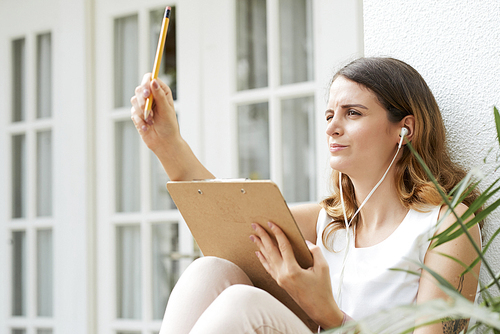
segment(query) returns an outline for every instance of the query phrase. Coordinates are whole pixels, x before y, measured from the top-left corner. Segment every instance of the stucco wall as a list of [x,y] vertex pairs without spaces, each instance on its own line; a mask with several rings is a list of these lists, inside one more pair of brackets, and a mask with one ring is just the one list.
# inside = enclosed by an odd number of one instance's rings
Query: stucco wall
[[[363,0],[365,44],[365,56],[391,56],[407,62],[420,72],[437,98],[447,129],[449,145],[455,159],[468,168],[483,165],[482,160],[492,146],[498,151],[493,116],[493,105],[500,106],[500,1],[496,0],[453,1],[425,0],[415,1],[387,0],[383,1]],[[500,228],[500,215],[498,211],[487,220],[483,230],[483,238],[487,241],[495,229]],[[500,242],[496,241],[486,256],[497,272],[500,271]],[[484,282],[487,278],[483,269],[481,278]]]

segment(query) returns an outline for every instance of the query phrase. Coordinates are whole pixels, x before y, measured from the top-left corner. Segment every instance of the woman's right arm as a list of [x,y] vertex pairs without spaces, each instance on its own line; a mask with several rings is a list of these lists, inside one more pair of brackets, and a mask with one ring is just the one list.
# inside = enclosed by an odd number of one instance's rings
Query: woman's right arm
[[[200,162],[180,134],[171,91],[169,87],[159,79],[151,80],[151,72],[143,76],[142,82],[135,90],[135,94],[131,99],[132,106],[131,111],[131,117],[139,134],[144,142],[154,153],[158,158],[170,179],[174,181],[190,181],[194,179],[209,179],[214,177]],[[153,109],[147,120],[144,120],[144,111],[146,99],[152,94],[154,98]]]

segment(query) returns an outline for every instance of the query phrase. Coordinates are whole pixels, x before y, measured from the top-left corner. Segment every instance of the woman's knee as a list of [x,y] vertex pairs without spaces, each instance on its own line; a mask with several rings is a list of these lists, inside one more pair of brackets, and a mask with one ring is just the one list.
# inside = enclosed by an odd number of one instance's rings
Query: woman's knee
[[266,304],[273,301],[274,298],[267,292],[253,286],[243,285],[237,284],[239,285],[233,285],[224,290],[216,300],[218,306],[226,308],[228,312],[232,312],[247,313],[252,310],[257,306],[261,307]]
[[191,263],[185,272],[185,275],[189,275],[205,283],[210,280],[221,281],[225,282],[226,286],[237,284],[253,285],[251,281],[241,268],[229,261],[218,257],[206,256],[197,259]]

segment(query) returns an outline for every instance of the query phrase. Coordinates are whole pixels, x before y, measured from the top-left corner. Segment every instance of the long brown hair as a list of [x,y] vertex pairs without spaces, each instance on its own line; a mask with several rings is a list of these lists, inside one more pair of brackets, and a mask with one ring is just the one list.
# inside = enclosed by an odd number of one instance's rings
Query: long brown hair
[[[332,78],[331,83],[340,76],[344,77],[367,88],[376,95],[380,103],[387,111],[387,118],[394,123],[399,123],[406,115],[413,115],[415,119],[415,126],[411,144],[422,158],[438,181],[442,189],[447,193],[462,179],[466,176],[466,171],[451,160],[446,143],[445,130],[440,111],[436,101],[430,89],[419,73],[411,66],[399,60],[391,58],[359,58],[340,69]],[[436,206],[442,204],[442,199],[434,185],[429,179],[421,165],[407,147],[403,147],[402,157],[395,165],[396,172],[395,177],[396,191],[403,206],[409,209],[424,211],[430,206]],[[335,170],[332,172],[333,194],[321,202],[322,206],[333,220],[325,229],[322,236],[323,243],[327,249],[333,250],[333,246],[329,245],[335,231],[344,228],[344,219],[339,194],[339,172]],[[355,196],[355,188],[347,175],[342,174],[342,186],[347,217],[350,221],[358,207]],[[478,196],[477,191],[473,191],[462,203],[469,205]],[[352,221],[353,227],[359,220],[359,215]]]

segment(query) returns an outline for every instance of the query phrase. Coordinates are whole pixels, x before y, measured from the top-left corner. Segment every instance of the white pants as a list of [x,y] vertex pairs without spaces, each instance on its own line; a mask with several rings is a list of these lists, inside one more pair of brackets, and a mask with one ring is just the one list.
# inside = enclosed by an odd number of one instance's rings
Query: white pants
[[186,269],[173,290],[168,303],[161,328],[160,334],[209,333],[223,334],[228,333],[234,334],[239,333],[274,333],[311,334],[310,330],[296,315],[280,302],[268,293],[253,286],[247,275],[237,266],[229,261],[213,257],[203,257],[195,261]]

